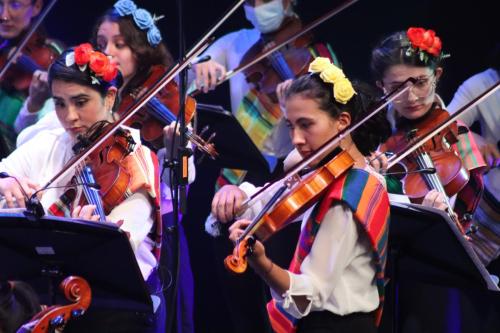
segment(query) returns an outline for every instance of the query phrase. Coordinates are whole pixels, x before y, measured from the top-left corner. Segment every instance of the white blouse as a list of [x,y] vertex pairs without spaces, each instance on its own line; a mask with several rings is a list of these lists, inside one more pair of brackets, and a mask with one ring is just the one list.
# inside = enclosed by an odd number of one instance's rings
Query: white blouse
[[[73,155],[72,148],[74,141],[61,127],[56,129],[41,131],[30,140],[19,147],[11,154],[0,162],[0,172],[6,172],[10,175],[20,178],[27,178],[43,186],[64,167],[66,163]],[[151,252],[154,244],[152,240],[147,236],[153,226],[154,220],[154,210],[146,191],[140,191],[135,193],[113,209],[107,217],[112,221],[124,220],[124,224],[120,228],[130,234],[130,242],[135,254],[139,267],[144,278],[146,280],[157,263],[155,256]],[[46,210],[64,193],[65,189],[47,189],[40,200]],[[50,186],[67,185],[73,175],[71,173],[59,181]],[[140,142],[138,130],[131,130],[135,141]]]

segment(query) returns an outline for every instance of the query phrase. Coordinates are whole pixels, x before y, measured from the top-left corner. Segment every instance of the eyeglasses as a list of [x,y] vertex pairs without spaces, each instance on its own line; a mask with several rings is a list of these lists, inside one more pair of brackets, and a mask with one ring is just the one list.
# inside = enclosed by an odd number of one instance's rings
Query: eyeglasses
[[[406,96],[410,92],[419,99],[424,99],[428,97],[432,92],[436,82],[435,79],[435,74],[430,74],[432,75],[417,77],[416,81],[413,85],[410,81],[406,84],[411,86],[408,90],[408,92],[400,96],[395,100],[400,101]],[[388,91],[392,91],[398,88],[400,84],[392,84],[384,85]]]
[[7,2],[0,2],[0,13],[3,13],[5,8],[7,8],[10,13],[18,13],[31,6],[32,5],[32,1],[25,2],[17,1],[9,1]]

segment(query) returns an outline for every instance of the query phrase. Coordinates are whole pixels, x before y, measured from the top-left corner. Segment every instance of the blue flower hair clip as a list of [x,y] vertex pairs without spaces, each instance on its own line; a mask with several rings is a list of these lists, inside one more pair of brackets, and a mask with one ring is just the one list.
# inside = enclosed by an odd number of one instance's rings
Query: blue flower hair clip
[[162,39],[161,34],[155,23],[157,21],[164,17],[163,15],[158,17],[151,15],[151,13],[145,9],[141,8],[138,8],[136,4],[131,0],[119,0],[114,4],[114,8],[121,17],[125,16],[132,15],[134,21],[138,28],[146,31],[148,41],[154,48],[160,43]]

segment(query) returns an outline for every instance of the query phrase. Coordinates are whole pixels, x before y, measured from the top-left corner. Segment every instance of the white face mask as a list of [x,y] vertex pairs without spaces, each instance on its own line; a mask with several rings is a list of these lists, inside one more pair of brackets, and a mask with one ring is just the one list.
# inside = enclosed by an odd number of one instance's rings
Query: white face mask
[[273,0],[269,2],[255,7],[250,6],[246,4],[244,6],[245,13],[247,20],[251,22],[261,33],[267,33],[275,31],[280,27],[285,17],[285,13],[282,0]]

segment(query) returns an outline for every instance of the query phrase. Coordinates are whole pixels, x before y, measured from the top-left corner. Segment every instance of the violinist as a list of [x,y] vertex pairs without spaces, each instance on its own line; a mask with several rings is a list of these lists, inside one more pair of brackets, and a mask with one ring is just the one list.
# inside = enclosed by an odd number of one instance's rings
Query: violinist
[[[117,66],[124,78],[124,85],[119,90],[119,94],[123,98],[138,90],[143,91],[147,89],[143,84],[148,78],[151,73],[151,69],[161,67],[167,69],[173,62],[172,57],[165,44],[153,18],[154,16],[146,10],[138,7],[133,1],[125,0],[119,0],[96,21],[91,38],[94,45],[109,56]],[[180,275],[178,293],[180,307],[176,314],[180,332],[190,332],[194,331],[192,314],[193,308],[193,279],[189,261],[189,255],[186,238],[181,223],[178,230],[181,244],[180,259],[182,268]],[[170,186],[169,172],[163,172],[161,188],[161,211],[165,231],[169,230],[173,223],[173,218]],[[18,138],[18,147],[41,130],[60,127],[54,112],[44,117],[36,124],[21,132]],[[174,251],[173,234],[164,233],[161,261],[162,273],[165,277],[171,276],[172,262],[175,258]],[[173,137],[173,125],[165,128],[165,147],[169,147]],[[192,156],[189,160],[189,182],[194,182],[195,172]],[[158,153],[159,161],[171,154],[162,148]],[[179,96],[165,95],[172,99],[178,99]],[[166,293],[170,293],[172,289],[166,288]],[[165,285],[169,285],[169,281],[165,281]],[[141,15],[145,20],[141,21]]]
[[[34,74],[19,64],[14,64],[5,74],[0,83],[0,108],[1,112],[0,129],[0,156],[4,157],[14,149],[16,134],[20,129],[14,124],[29,91],[39,98],[35,102],[44,102],[49,96],[46,82],[43,77],[39,80],[41,72],[36,70]],[[32,23],[42,10],[44,0],[1,0],[0,5],[0,64],[5,64],[11,52],[22,39]],[[39,29],[30,40],[24,51],[29,50],[34,61],[39,64],[41,68],[47,68],[51,61],[58,53],[58,45],[46,37],[43,29]],[[33,105],[34,109],[41,107]],[[33,76],[35,82],[30,81]]]
[[[358,131],[345,137],[339,146],[354,159],[354,165],[331,183],[326,191],[304,215],[302,229],[293,260],[288,270],[280,267],[268,258],[263,244],[257,240],[248,259],[250,265],[270,287],[273,299],[267,306],[270,320],[276,332],[293,332],[296,327],[298,332],[376,332],[376,322],[382,306],[380,299],[383,291],[383,272],[389,213],[389,202],[383,179],[364,160],[390,133],[390,128],[383,114],[379,114],[375,119],[367,123]],[[293,143],[303,158],[310,155],[334,135],[364,116],[371,99],[361,84],[352,86],[342,71],[323,58],[318,58],[311,64],[310,71],[315,74],[303,76],[295,80],[286,92],[285,115]],[[230,227],[230,239],[236,241],[250,221],[242,218]],[[331,159],[333,150],[312,162],[311,167],[320,167],[326,158]],[[366,214],[369,206],[373,214]]]
[[[442,50],[441,40],[436,36],[434,31],[421,28],[410,28],[406,31],[396,32],[379,42],[373,50],[371,58],[371,69],[377,86],[385,92],[391,91],[410,77],[416,78],[417,82],[404,94],[398,98],[390,105],[388,114],[394,133],[416,127],[420,121],[431,122],[445,106],[442,100],[436,92],[437,84],[443,73],[441,62],[446,56]],[[461,166],[469,172],[469,179],[464,187],[458,192],[453,209],[464,220],[474,212],[483,189],[482,173],[485,165],[482,157],[470,132],[460,125],[461,130],[455,134],[459,142],[450,144]],[[444,210],[449,206],[445,203],[448,199],[445,194],[433,189],[428,189],[422,204]],[[397,193],[403,191],[397,181],[392,180],[393,187],[390,192]],[[384,165],[385,156],[378,154]],[[379,165],[381,161],[375,160],[375,164]]]
[[[155,155],[147,148],[141,145],[139,135],[135,129],[122,129],[130,134],[135,143],[128,147],[126,156],[121,162],[119,171],[131,176],[124,193],[116,203],[106,208],[107,216],[96,216],[96,206],[81,201],[71,202],[70,193],[64,189],[46,189],[41,196],[40,200],[46,211],[52,214],[95,221],[100,218],[105,218],[107,222],[117,223],[128,235],[140,270],[158,307],[148,313],[120,310],[90,309],[82,320],[69,323],[64,332],[115,332],[133,327],[135,332],[151,332],[157,327],[162,330],[165,311],[163,295],[158,276],[159,251],[157,243],[161,233],[161,226],[159,218],[159,189],[155,188],[158,183]],[[50,66],[48,79],[55,105],[55,112],[62,127],[49,131],[42,131],[30,141],[19,147],[10,155],[0,162],[0,170],[16,178],[23,187],[27,195],[31,195],[66,166],[66,162],[74,155],[73,148],[95,123],[113,122],[117,90],[121,83],[121,77],[115,65],[108,61],[106,56],[83,45],[66,51]],[[8,207],[24,206],[24,196],[17,181],[12,178],[0,179],[0,191]],[[103,167],[108,171],[108,166],[90,158],[89,163],[98,167],[92,170],[97,180]],[[63,186],[71,182],[71,176],[53,184]]]
[[[218,80],[223,79],[227,71],[234,69],[245,62],[252,60],[257,53],[264,51],[275,45],[278,40],[286,35],[292,35],[294,31],[302,27],[302,23],[294,8],[294,0],[247,0],[244,5],[245,17],[252,25],[253,29],[243,29],[226,34],[214,42],[203,54],[210,56],[212,60],[194,65],[192,76],[197,88],[205,92],[212,90],[217,86]],[[293,77],[289,77],[277,70],[267,73],[273,75],[272,84],[262,90],[259,83],[250,82],[251,73],[240,73],[229,79],[231,110],[250,137],[268,161],[271,171],[277,166],[290,151],[293,147],[288,136],[279,105],[274,93],[277,84]],[[338,62],[336,56],[329,45],[318,43],[307,40],[299,49],[302,56],[313,58],[319,56],[328,57]],[[218,181],[219,185],[230,184],[240,184],[246,175],[242,172],[237,170],[224,170]],[[252,68],[259,67],[259,74],[263,65],[267,68],[281,67],[272,65],[269,60],[264,60]],[[295,76],[301,75],[290,64],[289,57],[284,67],[290,68]],[[284,47],[280,54],[285,55],[294,48]],[[308,62],[299,67],[306,70]],[[262,183],[268,179],[257,179]],[[251,175],[257,177],[262,178],[262,175]],[[264,76],[263,81],[268,78]]]
[[[410,144],[404,138],[416,128],[417,134],[432,125],[433,121],[446,112],[444,103],[435,90],[443,73],[442,61],[445,56],[440,38],[433,31],[420,28],[410,28],[406,30],[393,33],[379,42],[372,51],[371,60],[371,70],[377,86],[385,92],[391,91],[410,77],[417,79],[416,83],[405,93],[394,101],[389,107],[389,116],[393,129],[393,134],[386,143],[399,136],[399,141],[405,145]],[[469,218],[474,212],[481,196],[483,189],[482,173],[485,165],[471,132],[463,133],[465,126],[458,124],[463,129],[459,131],[449,126],[450,134],[444,141],[449,145],[455,161],[459,162],[459,167],[467,171],[469,178],[464,180],[463,188],[453,195],[424,186],[422,205],[439,209],[456,216],[457,227],[463,226],[464,231],[468,231]],[[451,329],[446,319],[448,313],[454,313],[458,318],[461,299],[469,299],[458,289],[430,286],[424,283],[401,281],[398,286],[399,325],[414,331],[424,331],[430,322],[434,331],[446,331]],[[410,192],[418,188],[407,187],[392,176],[386,176],[389,192],[409,196]],[[438,159],[445,150],[436,146],[436,153],[426,144],[425,149],[439,172]],[[404,161],[408,166],[419,158],[419,154],[410,156]],[[382,172],[386,172],[384,165],[385,155],[376,154],[380,159],[376,163],[382,165]],[[443,179],[449,175],[434,175],[445,185]],[[455,143],[448,142],[448,138],[459,140]],[[413,176],[426,177],[414,172]],[[448,165],[457,165],[454,161]],[[418,167],[408,170],[420,170]],[[439,251],[440,243],[435,247]],[[392,223],[399,222],[393,219]]]

